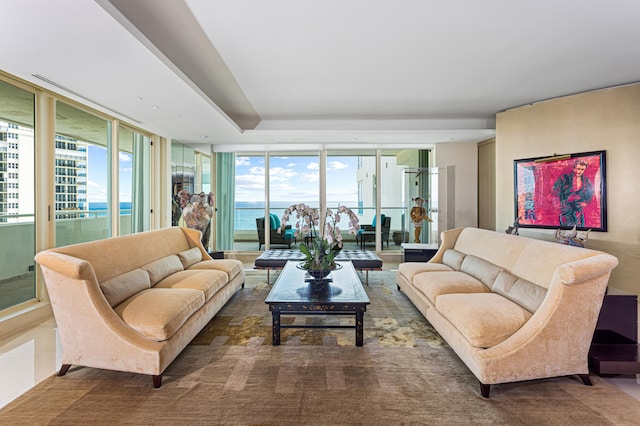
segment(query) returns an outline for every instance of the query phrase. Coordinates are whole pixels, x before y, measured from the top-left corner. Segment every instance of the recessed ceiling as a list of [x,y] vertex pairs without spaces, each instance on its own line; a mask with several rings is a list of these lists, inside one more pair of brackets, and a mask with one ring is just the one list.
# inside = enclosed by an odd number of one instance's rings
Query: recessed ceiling
[[48,0],[24,0],[4,3],[4,36],[0,41],[3,53],[1,70],[87,104],[152,132],[193,145],[214,144],[216,150],[310,146],[351,147],[359,145],[403,147],[488,139],[495,134],[495,115],[499,111],[560,96],[640,81],[640,2],[633,0],[608,1],[544,0],[535,2],[402,0],[170,0],[109,0],[52,2]]

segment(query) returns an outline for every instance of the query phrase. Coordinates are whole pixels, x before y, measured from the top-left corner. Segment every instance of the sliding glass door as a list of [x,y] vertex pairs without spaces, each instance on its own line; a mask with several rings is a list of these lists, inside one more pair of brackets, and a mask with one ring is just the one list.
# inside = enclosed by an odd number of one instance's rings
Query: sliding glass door
[[16,306],[36,298],[36,287],[33,258],[35,254],[35,173],[34,167],[35,137],[35,97],[33,93],[0,80],[0,242],[0,311]]
[[56,101],[55,143],[55,204],[56,246],[61,246],[105,238],[112,235],[110,217],[112,211],[110,192],[111,169],[109,159],[111,128],[111,122],[61,101]]

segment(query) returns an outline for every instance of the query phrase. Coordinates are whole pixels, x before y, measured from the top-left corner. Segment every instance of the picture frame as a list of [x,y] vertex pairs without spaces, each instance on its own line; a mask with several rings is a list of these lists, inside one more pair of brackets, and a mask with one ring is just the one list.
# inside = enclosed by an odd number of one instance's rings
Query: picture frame
[[571,229],[575,226],[577,230],[607,232],[606,169],[606,150],[589,152],[514,160],[514,199],[516,223],[521,228],[552,228]]

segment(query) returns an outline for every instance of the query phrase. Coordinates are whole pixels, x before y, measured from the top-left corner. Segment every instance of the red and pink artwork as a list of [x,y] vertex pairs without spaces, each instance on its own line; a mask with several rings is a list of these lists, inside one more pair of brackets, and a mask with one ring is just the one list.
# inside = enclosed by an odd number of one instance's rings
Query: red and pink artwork
[[569,229],[575,227],[580,230],[606,231],[605,162],[605,151],[599,151],[548,158],[534,158],[514,161],[514,171],[515,205],[517,221],[520,227],[561,228]]

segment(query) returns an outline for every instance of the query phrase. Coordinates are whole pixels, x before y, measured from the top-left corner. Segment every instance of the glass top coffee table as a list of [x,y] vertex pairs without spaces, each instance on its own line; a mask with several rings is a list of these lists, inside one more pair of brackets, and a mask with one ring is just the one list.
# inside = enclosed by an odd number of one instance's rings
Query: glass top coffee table
[[[331,272],[326,281],[321,284],[313,281],[305,271],[297,268],[298,261],[288,261],[275,283],[265,301],[272,313],[272,343],[275,347],[280,344],[280,328],[355,328],[356,346],[363,346],[363,323],[364,313],[370,301],[360,280],[351,262],[339,262],[342,268]],[[306,325],[282,325],[281,320],[281,315],[355,315],[355,325],[324,325],[320,324]]]

